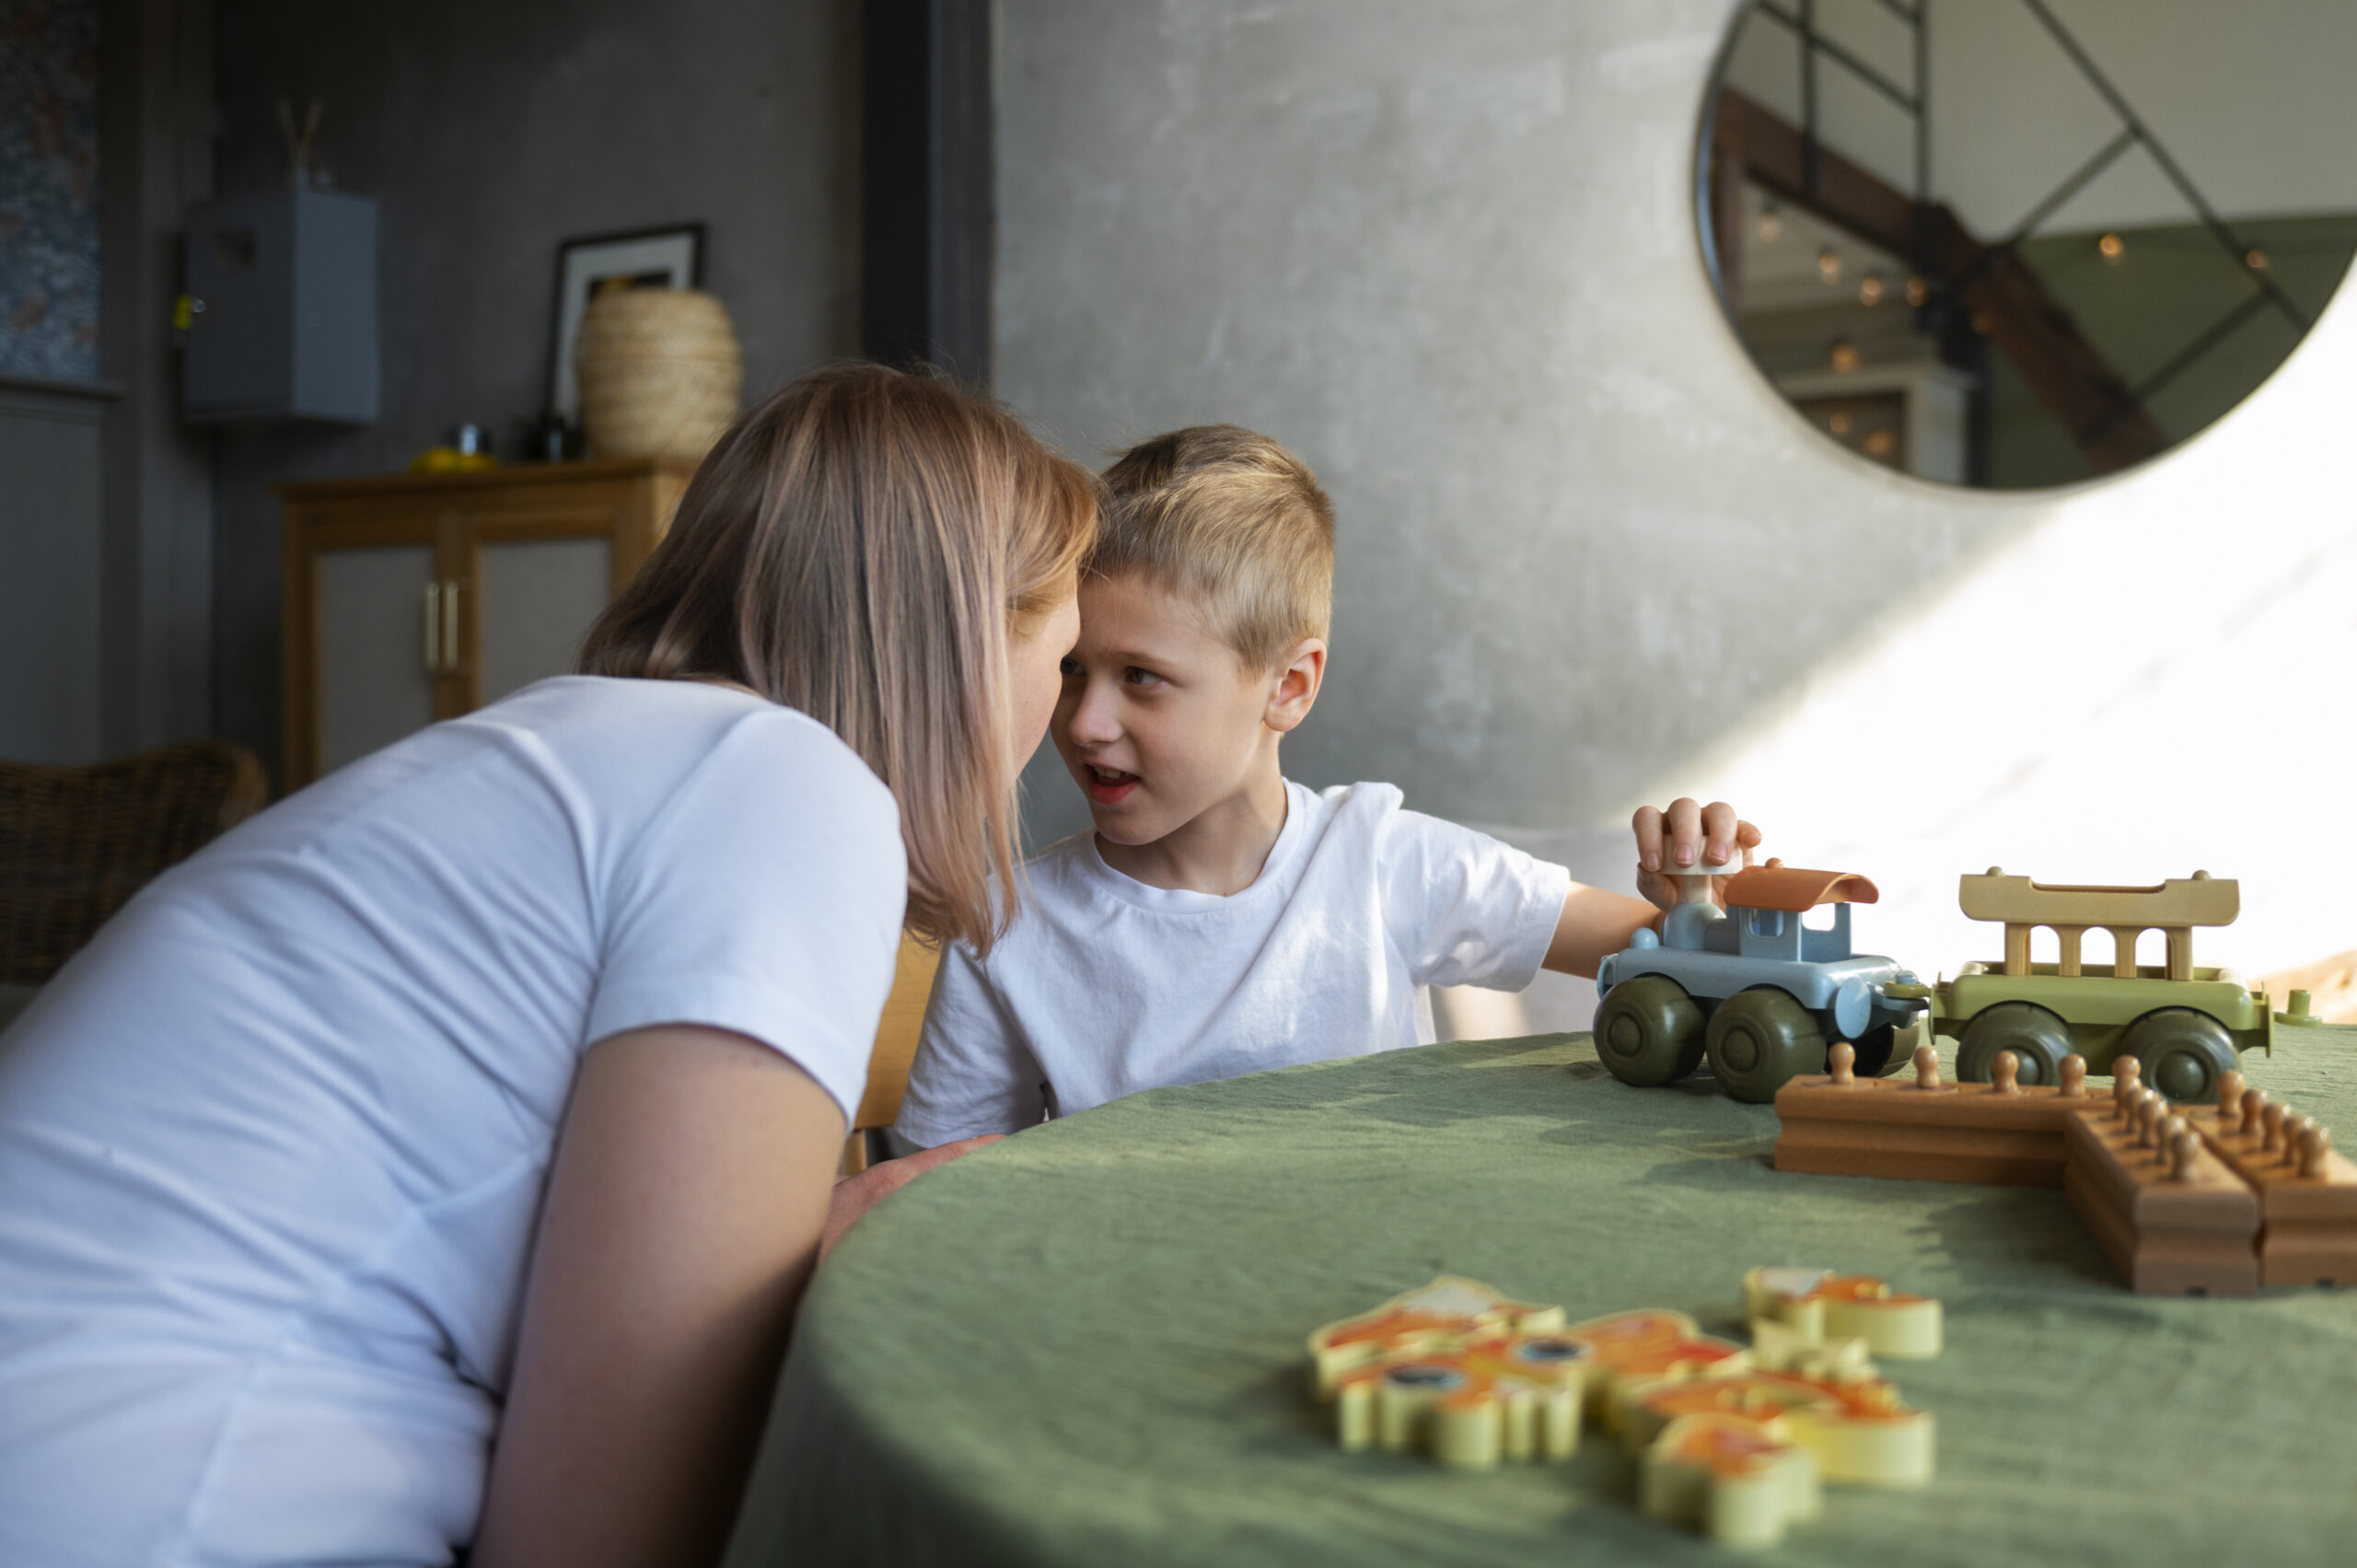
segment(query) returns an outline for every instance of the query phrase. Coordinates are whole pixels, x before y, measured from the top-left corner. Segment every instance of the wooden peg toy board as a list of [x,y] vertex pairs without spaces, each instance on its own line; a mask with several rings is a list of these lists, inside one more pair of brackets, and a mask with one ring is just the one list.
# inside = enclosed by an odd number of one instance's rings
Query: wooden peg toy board
[[2066,1135],[2071,1152],[2064,1186],[2067,1198],[2133,1290],[2149,1294],[2255,1295],[2259,1283],[2258,1251],[2259,1204],[2255,1192],[2206,1145],[2196,1146],[2182,1178],[2172,1176],[2168,1158],[2158,1148],[2140,1146],[2127,1119],[2108,1100],[2096,1099],[2071,1120]]
[[2357,1285],[2357,1164],[2330,1149],[2328,1132],[2290,1121],[2257,1089],[2246,1102],[2239,1072],[2224,1075],[2224,1108],[2168,1107],[2144,1093],[2146,1115],[2176,1117],[2186,1158],[2179,1171],[2158,1145],[2140,1139],[2135,1074],[2117,1080],[2113,1096],[2085,1093],[2083,1063],[2066,1059],[2061,1086],[2022,1086],[2013,1081],[2010,1057],[1999,1055],[1998,1083],[1942,1082],[1933,1052],[1918,1050],[1913,1079],[1854,1078],[1845,1047],[1837,1049],[1831,1074],[1794,1079],[1776,1097],[1781,1127],[1774,1160],[1779,1170],[1989,1184],[2059,1186],[2133,1290],[2155,1294],[2251,1295],[2261,1285]]
[[2208,1148],[2256,1192],[2263,1227],[2258,1256],[2262,1284],[2357,1286],[2357,1165],[2336,1152],[2326,1153],[2324,1172],[2318,1176],[2302,1177],[2297,1161],[2281,1151],[2263,1150],[2261,1132],[2235,1131],[2223,1116],[2213,1113],[2190,1120]]
[[1782,1126],[1774,1150],[1777,1169],[1981,1184],[2061,1187],[2066,1158],[2065,1128],[2076,1109],[2097,1102],[2084,1091],[2068,1096],[2057,1086],[2016,1086],[2008,1092],[1992,1084],[1943,1082],[1935,1088],[1919,1088],[1912,1078],[1855,1078],[1845,1084],[1817,1074],[1794,1079],[1779,1091],[1774,1103]]

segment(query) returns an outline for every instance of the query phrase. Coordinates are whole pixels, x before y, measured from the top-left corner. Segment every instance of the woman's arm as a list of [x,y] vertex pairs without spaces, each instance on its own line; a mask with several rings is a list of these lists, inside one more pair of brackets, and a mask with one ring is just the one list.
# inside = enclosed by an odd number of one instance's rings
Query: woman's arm
[[586,1052],[562,1129],[529,1272],[519,1342],[471,1561],[476,1567],[714,1562],[723,1551],[772,1398],[792,1315],[819,1248],[845,1128],[838,1105],[789,1059],[745,1037],[701,1027],[665,1027],[614,1036]]

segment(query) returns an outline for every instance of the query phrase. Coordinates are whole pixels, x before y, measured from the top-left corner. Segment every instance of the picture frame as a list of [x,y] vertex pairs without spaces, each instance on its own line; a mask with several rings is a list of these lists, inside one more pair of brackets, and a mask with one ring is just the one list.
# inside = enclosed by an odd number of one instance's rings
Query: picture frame
[[582,315],[594,294],[606,287],[701,287],[706,225],[695,222],[573,238],[559,242],[550,352],[549,411],[570,426],[579,422],[579,393],[574,362],[575,340]]

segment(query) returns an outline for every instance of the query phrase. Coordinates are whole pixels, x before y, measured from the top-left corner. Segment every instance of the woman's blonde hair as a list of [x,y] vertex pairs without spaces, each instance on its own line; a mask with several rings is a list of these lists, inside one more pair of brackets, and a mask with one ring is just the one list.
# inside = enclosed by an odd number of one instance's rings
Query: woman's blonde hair
[[724,436],[691,480],[665,540],[588,633],[578,668],[588,675],[730,679],[824,723],[869,764],[898,799],[909,865],[908,926],[929,940],[962,939],[985,951],[1014,913],[1017,767],[1010,737],[1009,641],[1070,594],[1095,530],[1097,488],[1089,471],[1043,446],[1004,408],[929,375],[850,363],[802,376],[746,414]]

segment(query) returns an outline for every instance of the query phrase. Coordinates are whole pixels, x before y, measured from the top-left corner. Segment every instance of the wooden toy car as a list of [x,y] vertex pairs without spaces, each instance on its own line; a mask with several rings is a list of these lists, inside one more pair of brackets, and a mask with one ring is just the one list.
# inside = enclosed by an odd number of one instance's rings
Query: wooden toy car
[[[2021,1084],[2055,1084],[2064,1057],[2075,1051],[2094,1073],[2110,1074],[2120,1056],[2139,1058],[2142,1084],[2178,1102],[2212,1103],[2222,1074],[2235,1068],[2241,1050],[2271,1049],[2274,1018],[2266,998],[2232,970],[2193,966],[2190,928],[2230,924],[2239,913],[2238,883],[2201,872],[2151,888],[2047,886],[1995,868],[1960,877],[1960,904],[1966,916],[2005,924],[2005,952],[2003,963],[1974,962],[1933,988],[1933,1029],[1958,1040],[1955,1074],[1967,1082],[1988,1082],[1998,1052],[2014,1052]],[[2082,937],[2091,928],[2109,931],[2115,948],[2112,966],[2091,971],[2082,966]],[[2165,963],[2157,966],[2136,963],[2137,938],[2155,927],[2165,934]],[[2040,925],[2057,932],[2059,961],[2032,963],[2030,933]]]
[[[1789,868],[1773,859],[1729,877],[1724,912],[1713,902],[1708,871],[1682,872],[1685,900],[1664,918],[1662,935],[1640,929],[1630,947],[1605,959],[1596,976],[1601,998],[1593,1026],[1599,1056],[1616,1076],[1634,1086],[1662,1085],[1686,1077],[1706,1058],[1722,1088],[1736,1099],[1765,1104],[1794,1076],[1827,1072],[1828,1048],[1834,1040],[1854,1041],[1858,1073],[1878,1074],[1905,1061],[1925,1036],[1928,988],[1893,958],[1852,953],[1849,906],[1878,900],[1873,882],[1853,874]],[[1825,904],[1835,911],[1831,929],[1806,929],[1802,914]]]

